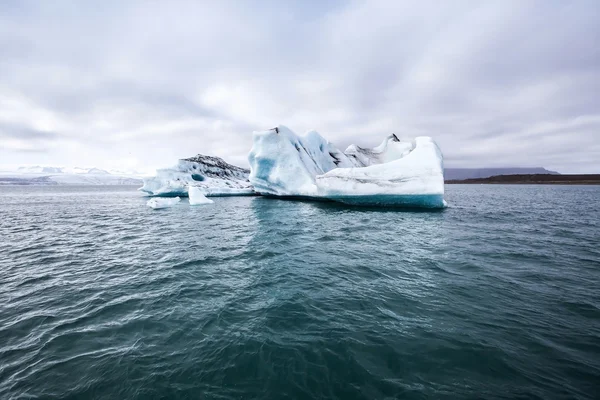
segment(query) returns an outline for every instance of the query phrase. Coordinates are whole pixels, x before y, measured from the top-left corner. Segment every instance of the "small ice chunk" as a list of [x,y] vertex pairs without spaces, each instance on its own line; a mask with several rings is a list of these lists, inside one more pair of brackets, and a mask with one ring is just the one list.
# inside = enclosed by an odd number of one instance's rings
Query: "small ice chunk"
[[188,188],[189,202],[190,205],[198,205],[209,204],[214,203],[214,202],[206,197],[203,192],[199,187],[193,186],[189,186]]
[[157,197],[150,199],[146,204],[150,207],[154,209],[159,209],[171,207],[175,205],[181,201],[180,197],[170,198],[164,198]]

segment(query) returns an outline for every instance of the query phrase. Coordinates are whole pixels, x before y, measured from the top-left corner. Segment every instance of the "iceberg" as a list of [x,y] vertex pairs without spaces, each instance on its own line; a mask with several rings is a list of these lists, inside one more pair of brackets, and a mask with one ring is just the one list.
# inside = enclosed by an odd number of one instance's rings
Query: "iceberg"
[[377,206],[395,206],[429,208],[445,208],[444,193],[443,160],[440,149],[430,137],[416,137],[412,143],[412,149],[394,160],[364,167],[342,168],[332,170],[322,175],[316,176],[316,183],[321,197],[349,204]]
[[358,205],[439,208],[445,207],[444,194],[443,157],[438,145],[429,137],[419,137],[409,140],[400,140],[395,134],[389,135],[378,147],[367,149],[352,145],[342,152],[314,131],[309,131],[304,137],[300,137],[283,125],[270,130],[253,133],[253,146],[248,157],[251,167],[249,179],[257,194],[282,197],[304,197],[329,200]]
[[191,186],[188,190],[189,200],[189,204],[192,205],[196,205],[209,204],[214,203],[213,201],[209,199],[204,195],[202,190],[199,187],[195,186]]
[[305,197],[318,197],[318,192],[315,177],[338,167],[350,167],[354,165],[348,157],[323,138],[315,131],[310,131],[303,137],[299,137],[289,129],[283,126],[279,126],[270,130],[253,133],[253,146],[249,155],[249,160],[251,167],[249,179],[256,192],[263,195]]
[[157,197],[150,199],[146,204],[150,207],[154,209],[159,209],[171,207],[175,205],[181,201],[180,197],[168,198],[164,198]]
[[388,135],[378,147],[367,148],[351,145],[342,152],[313,129],[300,137],[285,126],[278,126],[272,129],[253,133],[253,145],[248,157],[250,170],[229,164],[219,158],[202,155],[180,160],[176,167],[158,170],[155,177],[144,179],[144,185],[139,189],[152,196],[189,196],[191,205],[210,203],[206,197],[217,196],[258,195],[326,200],[355,205],[395,207],[445,208],[443,154],[433,139],[425,136],[402,140],[394,134]]
[[144,184],[139,190],[153,196],[162,196],[166,197],[173,196],[188,196],[188,188],[196,187],[205,196],[220,196],[253,195],[254,190],[248,179],[250,171],[227,163],[220,158],[198,154],[194,157],[179,160],[178,164],[172,168],[158,170],[156,176],[144,179]]

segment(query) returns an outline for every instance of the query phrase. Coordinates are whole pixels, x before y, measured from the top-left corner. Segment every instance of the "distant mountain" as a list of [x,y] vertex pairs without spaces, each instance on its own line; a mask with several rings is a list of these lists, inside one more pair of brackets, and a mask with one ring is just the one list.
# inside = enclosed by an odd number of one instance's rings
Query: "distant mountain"
[[42,166],[23,166],[11,171],[4,171],[0,172],[0,185],[141,185],[143,182],[140,176],[136,174],[120,173],[114,173],[98,168],[64,167]]
[[[97,168],[64,167],[44,166],[21,166],[17,170],[0,172],[0,185],[139,185],[143,183],[140,174],[136,174],[117,171],[109,171]],[[508,167],[506,168],[445,168],[445,181],[454,180],[478,179],[501,175],[525,175],[542,174],[561,175],[557,172],[540,167],[534,168],[524,168]]]
[[510,167],[505,168],[445,168],[445,180],[454,180],[477,179],[501,175],[524,175],[543,174],[560,175],[559,172],[547,170],[541,167],[526,168]]
[[108,171],[96,168],[91,168],[86,172],[89,174],[95,174],[110,175],[110,173]]
[[32,178],[9,177],[0,175],[0,186],[4,185],[8,185],[15,186],[13,185],[24,186],[45,186],[58,185],[58,183],[53,181],[47,176]]
[[522,175],[502,175],[485,178],[478,178],[463,180],[446,180],[446,184],[525,184],[529,185],[534,184],[561,185],[600,185],[600,174],[557,175],[553,174],[538,174]]
[[93,167],[92,168],[70,167],[63,167],[41,166],[22,166],[17,168],[17,172],[25,174],[101,174],[110,175],[111,173],[105,170]]
[[18,172],[23,173],[28,173],[26,174],[34,173],[43,174],[47,173],[48,174],[52,174],[63,173],[63,168],[61,167],[54,167],[32,166],[23,166],[18,168]]

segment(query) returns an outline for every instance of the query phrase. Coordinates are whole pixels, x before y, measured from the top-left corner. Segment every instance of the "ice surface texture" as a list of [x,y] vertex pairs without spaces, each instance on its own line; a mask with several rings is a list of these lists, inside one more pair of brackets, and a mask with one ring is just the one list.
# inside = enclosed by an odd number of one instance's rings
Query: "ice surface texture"
[[348,157],[314,131],[310,131],[303,137],[299,137],[286,127],[280,126],[271,130],[253,133],[254,143],[249,155],[249,161],[251,166],[250,181],[257,193],[261,194],[279,196],[294,196],[317,197],[319,192],[314,177],[339,167],[349,167],[354,166]]
[[180,198],[179,197],[169,198],[164,198],[156,197],[151,199],[147,202],[147,206],[148,206],[154,209],[159,209],[171,207],[175,205],[180,202]]
[[196,186],[190,186],[188,190],[189,200],[189,204],[192,205],[198,205],[209,204],[214,203],[214,202],[206,197],[205,196],[202,189]]
[[253,146],[249,154],[250,171],[231,165],[219,158],[200,155],[180,161],[175,167],[157,171],[156,177],[145,179],[141,190],[153,196],[188,196],[189,190],[190,204],[200,204],[205,196],[249,195],[256,194],[283,197],[299,197],[330,200],[359,205],[440,208],[445,207],[444,194],[443,157],[436,143],[428,136],[402,141],[395,134],[390,135],[377,147],[365,149],[352,144],[343,153],[315,131],[309,131],[302,138],[283,125],[270,130],[253,133]]
[[204,196],[253,195],[254,191],[248,180],[248,176],[250,171],[227,163],[220,158],[200,155],[191,158],[179,160],[178,164],[172,168],[158,170],[156,176],[144,179],[144,185],[140,190],[152,196],[188,196],[188,187],[197,187]]
[[444,198],[443,157],[439,148],[431,138],[423,137],[402,141],[395,135],[390,135],[376,148],[366,149],[352,145],[343,153],[316,132],[311,131],[301,138],[283,125],[267,131],[253,132],[254,143],[248,158],[251,166],[250,181],[258,194],[277,196],[320,198],[359,205],[441,208],[445,206]]

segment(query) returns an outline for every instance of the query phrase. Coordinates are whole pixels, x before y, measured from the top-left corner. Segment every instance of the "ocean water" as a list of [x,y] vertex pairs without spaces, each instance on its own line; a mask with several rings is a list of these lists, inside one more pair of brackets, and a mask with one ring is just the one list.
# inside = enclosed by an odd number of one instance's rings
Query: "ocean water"
[[0,187],[0,399],[58,398],[73,399],[393,399],[449,398],[600,399],[600,186],[447,186],[448,209],[436,212],[387,211],[346,207],[342,205],[248,197],[217,198],[211,206],[188,207],[186,199],[172,209],[153,210],[145,206],[146,199],[130,187]]

